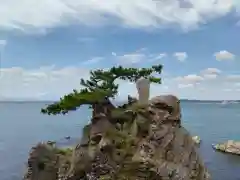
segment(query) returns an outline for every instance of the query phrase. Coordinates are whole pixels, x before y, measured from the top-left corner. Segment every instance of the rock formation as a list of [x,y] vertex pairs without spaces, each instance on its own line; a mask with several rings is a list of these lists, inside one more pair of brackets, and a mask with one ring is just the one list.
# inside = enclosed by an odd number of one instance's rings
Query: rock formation
[[40,144],[33,148],[28,161],[28,170],[23,180],[209,180],[210,176],[196,150],[196,145],[187,130],[182,127],[181,122],[181,116],[179,100],[175,96],[167,95],[165,96],[158,96],[150,100],[147,106],[139,106],[135,99],[129,98],[129,103],[119,107],[114,107],[108,103],[108,107],[100,104],[95,106],[99,110],[95,110],[90,124],[86,125],[83,129],[82,139],[74,149],[59,149],[53,145]]
[[219,144],[213,145],[213,148],[219,151],[220,151],[233,154],[240,155],[240,142],[238,141],[228,140],[227,142]]

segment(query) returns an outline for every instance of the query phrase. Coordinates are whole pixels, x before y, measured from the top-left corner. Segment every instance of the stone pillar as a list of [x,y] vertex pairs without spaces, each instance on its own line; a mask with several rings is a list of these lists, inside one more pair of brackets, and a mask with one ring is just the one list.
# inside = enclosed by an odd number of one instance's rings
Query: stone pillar
[[136,85],[138,93],[139,99],[138,97],[139,101],[139,104],[145,105],[143,104],[148,104],[149,96],[150,87],[150,83],[149,79],[143,78],[141,78],[137,80]]

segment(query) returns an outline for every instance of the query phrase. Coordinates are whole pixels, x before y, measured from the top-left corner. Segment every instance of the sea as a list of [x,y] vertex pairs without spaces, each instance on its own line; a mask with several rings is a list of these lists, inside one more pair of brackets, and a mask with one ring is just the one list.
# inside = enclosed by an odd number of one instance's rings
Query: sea
[[[26,169],[26,164],[30,148],[38,143],[38,142],[50,140],[57,141],[59,145],[65,145],[76,142],[81,135],[82,127],[89,122],[91,113],[89,107],[81,107],[78,111],[72,112],[65,116],[61,115],[51,116],[41,114],[40,109],[50,102],[0,102],[0,180],[21,180]],[[213,150],[212,145],[213,144],[225,141],[229,139],[240,140],[240,104],[231,104],[223,105],[218,102],[209,102],[181,101],[182,113],[182,122],[184,127],[193,135],[198,135],[203,140],[198,150],[205,164],[209,170],[213,180],[240,180],[240,156],[228,154],[224,154]],[[66,136],[71,136],[70,140],[65,139]]]

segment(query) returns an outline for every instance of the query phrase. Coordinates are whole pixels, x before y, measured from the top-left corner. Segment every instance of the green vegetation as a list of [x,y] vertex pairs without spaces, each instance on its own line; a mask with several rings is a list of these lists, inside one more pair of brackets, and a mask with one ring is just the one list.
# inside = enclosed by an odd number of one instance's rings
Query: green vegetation
[[161,78],[154,77],[153,73],[161,74],[162,69],[162,65],[157,65],[150,68],[125,68],[121,66],[116,67],[112,67],[112,68],[108,70],[104,70],[100,69],[94,71],[90,71],[90,79],[88,80],[80,79],[80,83],[84,88],[79,91],[75,90],[71,93],[63,97],[57,102],[52,104],[41,110],[42,113],[50,115],[62,114],[66,114],[70,111],[74,111],[82,105],[90,105],[91,108],[93,104],[99,103],[109,98],[114,98],[118,92],[119,84],[116,84],[115,80],[119,79],[122,80],[128,80],[131,82],[135,82],[142,77],[150,79],[151,82],[161,84]]
[[73,150],[74,149],[69,147],[67,148],[56,148],[54,149],[56,153],[57,154],[65,156],[69,155],[70,156],[72,154]]

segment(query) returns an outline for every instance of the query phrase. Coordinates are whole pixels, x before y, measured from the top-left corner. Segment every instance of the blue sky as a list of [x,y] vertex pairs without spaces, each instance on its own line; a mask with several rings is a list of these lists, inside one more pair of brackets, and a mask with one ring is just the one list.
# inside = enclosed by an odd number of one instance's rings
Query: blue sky
[[[108,0],[90,0],[86,1],[80,0],[26,0],[22,2],[16,0],[6,1],[0,0],[0,49],[1,53],[0,90],[0,99],[23,99],[54,100],[74,89],[80,89],[79,78],[88,78],[89,69],[102,68],[108,68],[114,65],[123,65],[129,67],[139,67],[150,66],[154,64],[163,64],[163,84],[151,86],[151,96],[163,94],[174,94],[181,98],[198,99],[240,99],[240,10],[240,5],[237,1],[225,0],[170,0],[166,1],[138,0]],[[136,95],[135,85],[127,82],[118,82],[121,83],[119,98],[124,99],[129,94]]]

